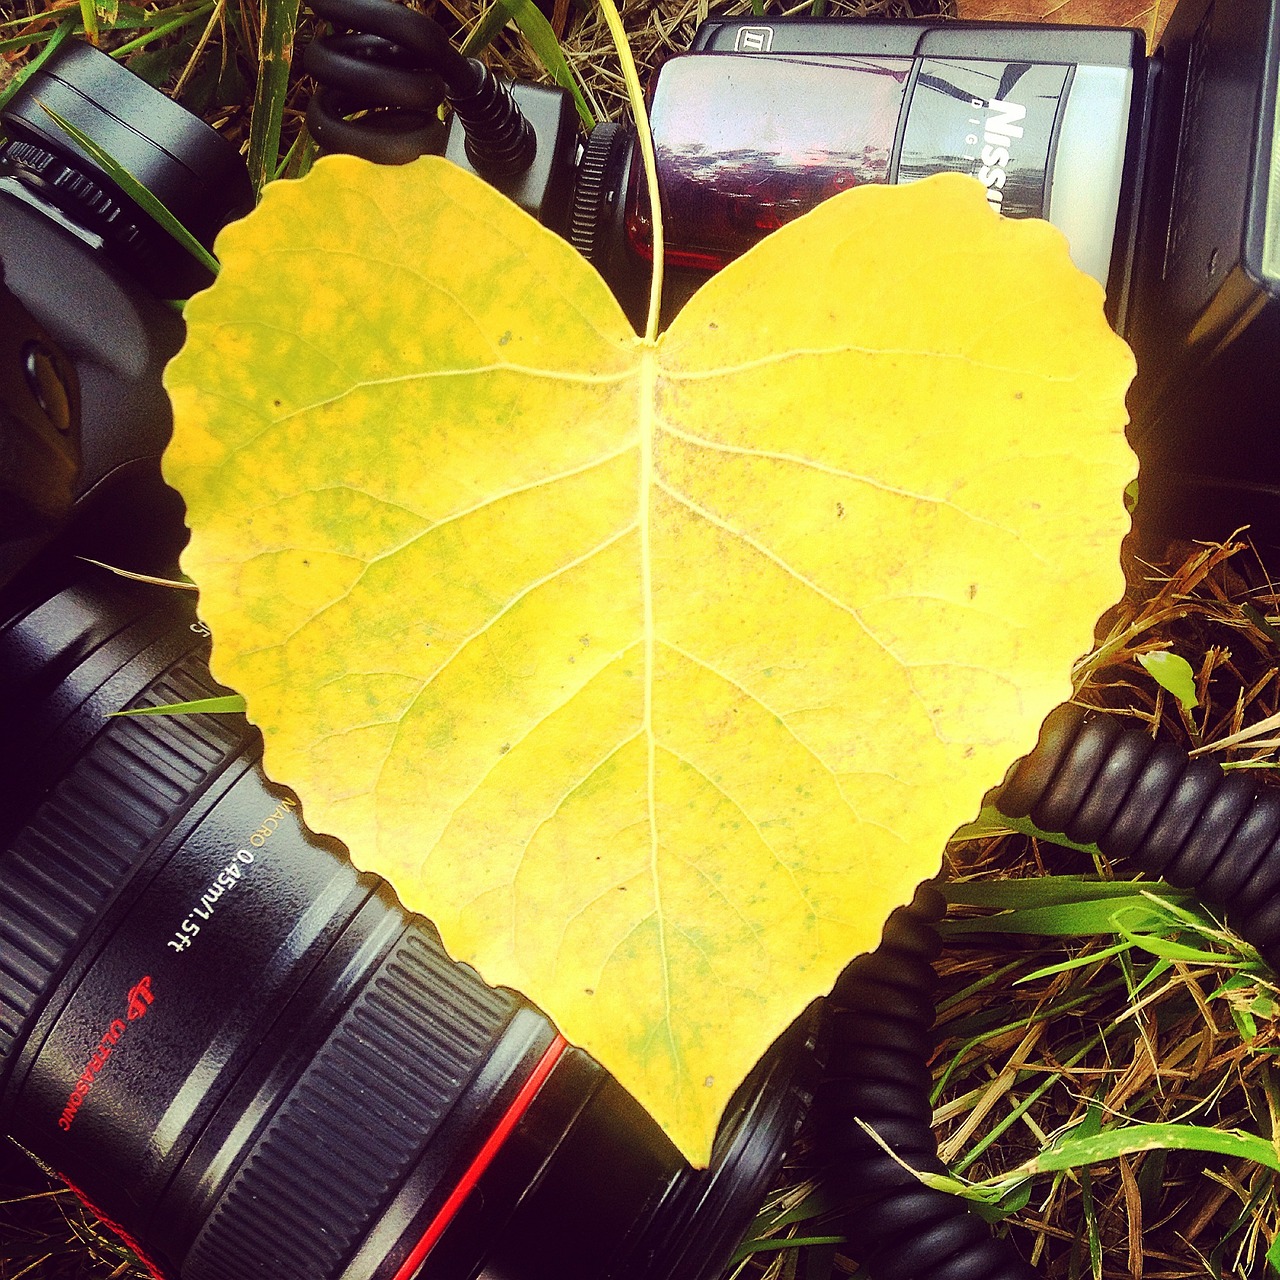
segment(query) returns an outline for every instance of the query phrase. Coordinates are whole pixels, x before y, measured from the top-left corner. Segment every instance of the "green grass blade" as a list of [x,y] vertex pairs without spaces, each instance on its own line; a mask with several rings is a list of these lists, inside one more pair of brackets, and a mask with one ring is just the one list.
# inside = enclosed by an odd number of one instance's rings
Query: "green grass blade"
[[[1050,1071],[1042,1081],[1013,1106],[982,1138],[973,1144],[957,1162],[952,1165],[953,1172],[960,1174],[985,1152],[1000,1136],[1029,1110],[1047,1091],[1060,1083],[1060,1077]],[[1076,1053],[1069,1057],[1064,1065],[1068,1069],[1073,1067],[1103,1040],[1102,1033],[1098,1033],[1087,1041]]]
[[[1086,1007],[1106,996],[1120,985],[1120,979],[1094,983],[1090,990],[1045,1006],[1026,1016],[1010,1022],[999,1023],[998,1017],[993,1023],[967,1039],[953,1055],[930,1093],[930,1105],[937,1105],[953,1075],[963,1066],[970,1051],[991,1038],[1015,1030],[1025,1030],[1035,1020],[1048,1020],[1079,1008]],[[949,1032],[953,1035],[963,1034],[960,1023],[971,1023],[973,1019],[965,1019],[951,1025]]]
[[595,119],[583,95],[576,76],[564,53],[548,20],[531,0],[495,0],[468,35],[462,47],[464,55],[473,56],[488,46],[509,20],[514,22],[546,70],[560,87],[570,93],[583,126],[588,130],[594,127]]
[[1280,1271],[1280,1234],[1277,1234],[1276,1238],[1272,1243],[1266,1254],[1266,1260],[1270,1268],[1275,1271]]
[[272,0],[263,7],[263,23],[258,57],[259,75],[251,116],[247,162],[254,191],[258,195],[279,164],[279,145],[296,29],[299,0]]
[[750,1254],[818,1245],[839,1244],[846,1242],[844,1236],[831,1235],[825,1236],[792,1237],[749,1241],[740,1246],[734,1257],[734,1261],[740,1261]]
[[1084,1219],[1084,1228],[1087,1233],[1088,1248],[1090,1263],[1090,1275],[1096,1280],[1102,1280],[1103,1272],[1102,1246],[1095,1200],[1093,1194],[1091,1177],[1086,1169],[1081,1179],[1082,1193],[1082,1208]]
[[80,11],[84,32],[92,44],[97,45],[99,40],[99,31],[96,8],[93,0],[80,0]]
[[234,694],[158,706],[127,709],[109,714],[120,717],[152,715],[214,714],[243,713],[246,708],[245,700],[242,695]]
[[216,275],[219,269],[217,261],[213,256],[160,201],[96,143],[63,117],[43,103],[38,103],[58,128],[98,164],[107,175],[185,249],[212,273]]
[[1120,1156],[1155,1150],[1190,1150],[1246,1159],[1280,1173],[1280,1156],[1274,1144],[1259,1136],[1239,1130],[1166,1123],[1149,1123],[1110,1128],[1094,1135],[1070,1136],[1003,1177],[1001,1182],[1040,1173],[1079,1168],[1116,1159]]
[[971,1211],[988,1223],[995,1224],[1025,1208],[1029,1202],[1032,1192],[1032,1184],[1029,1179],[1020,1187],[1013,1187],[993,1203],[976,1200],[971,1201]]
[[1241,611],[1250,622],[1276,643],[1280,643],[1280,630],[1267,621],[1261,612],[1250,603],[1246,602],[1241,605]]
[[1118,920],[1118,932],[1134,946],[1160,958],[1195,964],[1206,964],[1224,968],[1238,967],[1247,963],[1243,957],[1233,958],[1225,953],[1196,948],[1154,934],[1133,932]]
[[149,30],[111,51],[111,56],[118,60],[142,48],[151,43],[176,31],[209,14],[213,7],[213,0],[207,2],[188,12],[182,14]]
[[1006,977],[1021,966],[1021,960],[1014,960],[982,976],[958,991],[938,1001],[937,1010],[939,1017],[971,996],[989,987],[999,984],[1004,984]]
[[1054,964],[1037,970],[1015,980],[1015,984],[1032,982],[1058,974],[1107,960],[1128,950],[1132,944],[1126,941]]
[[1130,898],[1145,890],[1170,903],[1193,902],[1193,896],[1161,881],[1145,882],[1140,886],[1128,881],[1105,881],[1082,876],[1062,875],[1013,880],[956,882],[942,884],[941,889],[950,904],[1009,909],[1021,909]]
[[1123,918],[1127,931],[1146,933],[1169,927],[1169,917],[1145,896],[1131,893],[1129,897],[1070,903],[1010,911],[998,915],[941,921],[938,928],[946,936],[974,933],[1012,933],[1051,936],[1083,936],[1116,934],[1121,931],[1116,919]]
[[[68,18],[61,23],[47,40],[44,49],[23,68],[18,72],[0,94],[0,108],[4,107],[27,79],[45,63],[77,28],[78,24],[75,18]],[[34,44],[38,42],[39,37],[23,38],[22,44]],[[7,45],[14,45],[11,40]]]
[[975,821],[959,828],[951,837],[951,841],[963,841],[988,838],[1015,833],[1031,836],[1066,848],[1096,856],[1099,852],[1096,845],[1075,843],[1062,834],[1043,831],[1027,818],[1010,818],[993,806],[984,805]]
[[319,148],[305,127],[298,134],[274,172],[273,179],[297,179],[303,177],[309,171],[318,155]]

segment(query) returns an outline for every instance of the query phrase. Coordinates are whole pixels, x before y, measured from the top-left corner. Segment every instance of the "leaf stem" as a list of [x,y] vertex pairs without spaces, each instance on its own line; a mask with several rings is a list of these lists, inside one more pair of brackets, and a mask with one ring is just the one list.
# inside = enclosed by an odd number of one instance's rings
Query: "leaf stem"
[[644,165],[646,183],[650,200],[653,236],[653,268],[644,340],[650,344],[656,340],[660,316],[665,250],[665,242],[657,175],[656,156],[638,73],[618,10],[613,0],[598,0],[617,50],[632,109],[638,144]]

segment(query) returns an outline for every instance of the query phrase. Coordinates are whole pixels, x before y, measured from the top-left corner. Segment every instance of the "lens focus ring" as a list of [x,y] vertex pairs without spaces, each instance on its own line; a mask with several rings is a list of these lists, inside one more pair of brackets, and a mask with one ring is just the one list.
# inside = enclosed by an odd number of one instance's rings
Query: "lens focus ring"
[[264,1274],[276,1280],[304,1280],[336,1274],[474,1075],[484,1063],[518,1005],[511,994],[486,987],[473,972],[451,962],[428,925],[414,925],[403,936],[318,1051],[227,1188],[195,1242],[183,1268],[183,1280],[239,1280]]
[[[143,857],[161,840],[190,799],[207,784],[213,766],[243,748],[250,735],[242,720],[211,716],[179,718],[151,717],[113,720],[69,775],[56,786],[0,864],[0,1082],[4,1077],[13,1045],[51,989],[62,966]],[[206,698],[213,690],[203,659],[193,654],[152,687],[147,701],[152,705]]]

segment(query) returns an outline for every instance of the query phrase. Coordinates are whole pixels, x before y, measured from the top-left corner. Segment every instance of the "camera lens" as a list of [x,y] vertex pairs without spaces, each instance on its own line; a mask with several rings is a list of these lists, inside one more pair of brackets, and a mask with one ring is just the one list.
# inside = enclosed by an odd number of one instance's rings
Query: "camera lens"
[[0,753],[0,1124],[113,1225],[158,1275],[189,1280],[549,1279],[703,1280],[719,1273],[758,1205],[797,1122],[813,1057],[810,1026],[794,1028],[737,1094],[707,1172],[692,1171],[638,1105],[587,1054],[566,1045],[539,1010],[448,959],[430,922],[405,912],[386,883],[355,870],[339,845],[305,828],[296,799],[263,776],[257,735],[240,715],[113,715],[117,710],[190,701],[222,692],[207,673],[207,635],[186,595],[59,560],[35,564],[6,590],[0,621],[0,676],[8,727]]

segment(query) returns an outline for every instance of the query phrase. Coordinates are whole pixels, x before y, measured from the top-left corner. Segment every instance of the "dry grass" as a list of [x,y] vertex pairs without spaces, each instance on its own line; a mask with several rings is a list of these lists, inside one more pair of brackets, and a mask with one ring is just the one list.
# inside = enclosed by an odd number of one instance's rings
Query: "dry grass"
[[[972,1179],[1008,1169],[1042,1149],[1048,1137],[1079,1125],[1091,1109],[1105,1122],[1192,1123],[1272,1135],[1277,1097],[1271,1062],[1279,1049],[1276,978],[1247,947],[1225,931],[1210,942],[1187,931],[1182,940],[1221,954],[1221,963],[1172,961],[1157,970],[1157,957],[1137,949],[1068,971],[1031,977],[1069,957],[1099,952],[1115,941],[970,934],[952,939],[942,962],[939,1069],[960,1054],[936,1113],[944,1151]],[[1111,619],[1106,638],[1091,661],[1078,701],[1129,715],[1165,739],[1198,749],[1270,719],[1280,705],[1277,644],[1266,617],[1277,612],[1277,597],[1265,569],[1247,546],[1171,548],[1172,573],[1131,563],[1129,596]],[[1098,1275],[1161,1278],[1254,1272],[1280,1226],[1275,1175],[1253,1164],[1189,1152],[1152,1151],[1076,1175],[1039,1179],[1013,1233],[1025,1255],[1056,1276]],[[957,879],[1018,879],[1095,871],[1087,855],[1017,835],[951,848],[950,875]],[[1138,653],[1168,645],[1195,668],[1201,706],[1189,716],[1135,661]],[[1237,764],[1272,761],[1274,730],[1214,756]],[[1124,879],[1131,873],[1099,863],[1101,874]],[[987,1148],[980,1145],[999,1125],[999,1139]],[[996,973],[999,982],[974,988]]]

